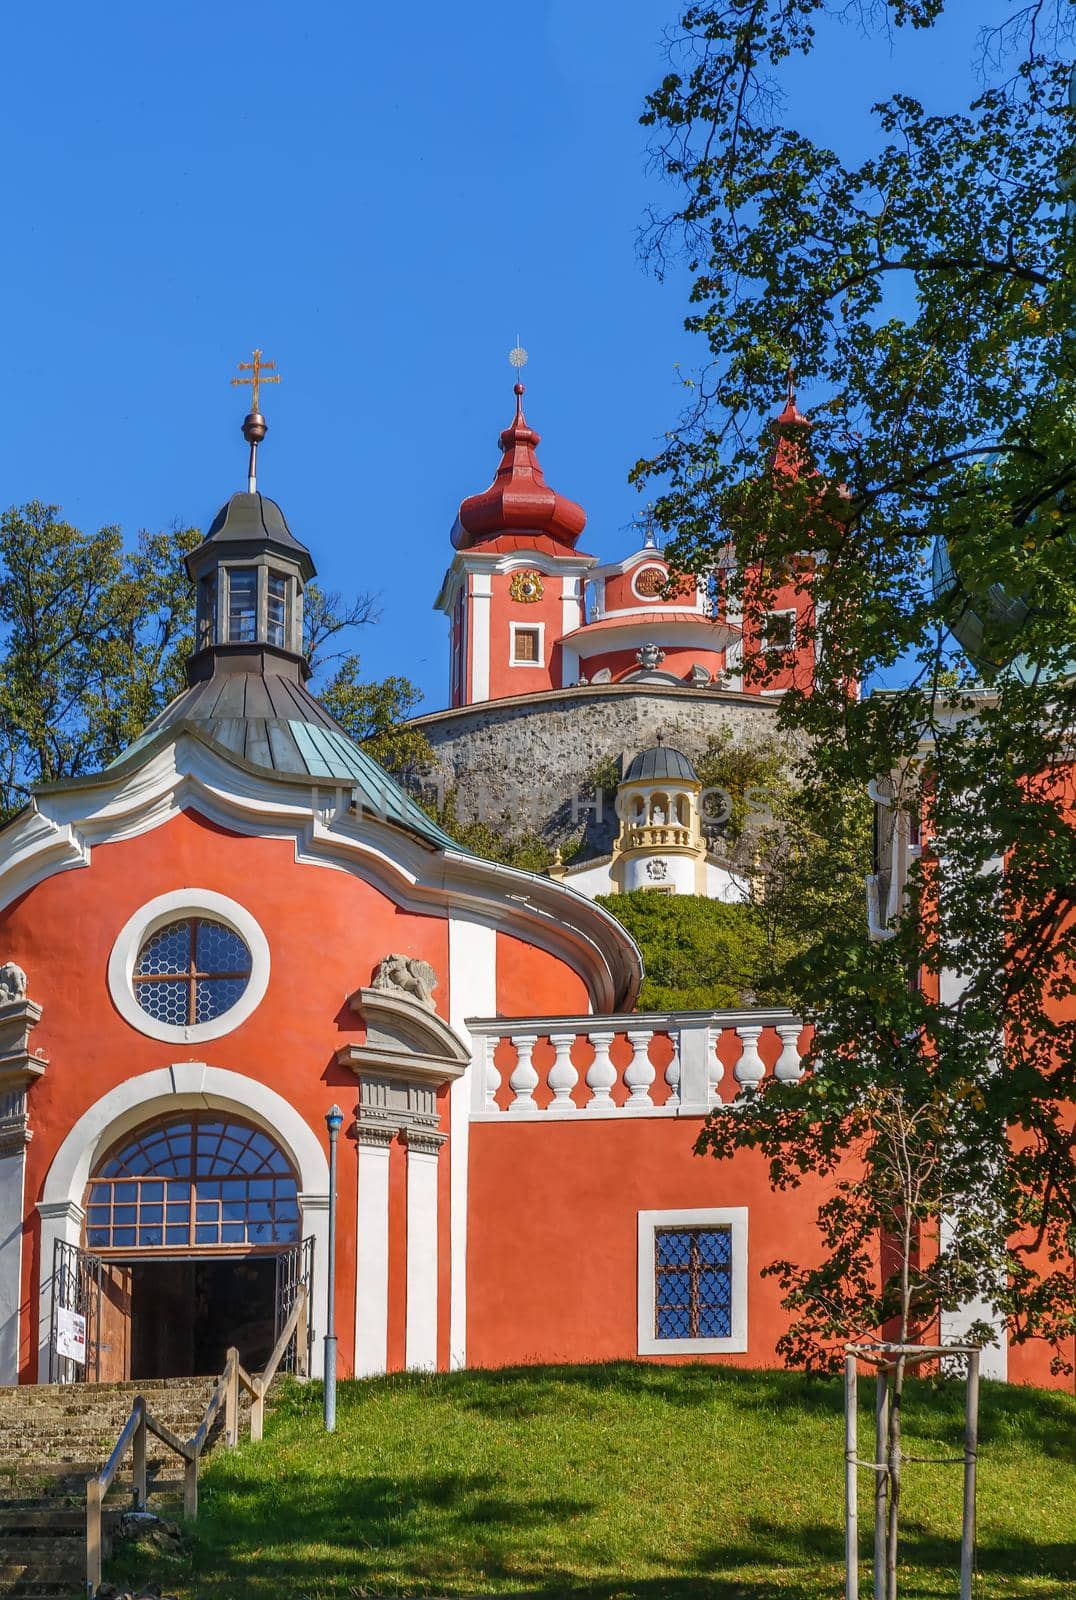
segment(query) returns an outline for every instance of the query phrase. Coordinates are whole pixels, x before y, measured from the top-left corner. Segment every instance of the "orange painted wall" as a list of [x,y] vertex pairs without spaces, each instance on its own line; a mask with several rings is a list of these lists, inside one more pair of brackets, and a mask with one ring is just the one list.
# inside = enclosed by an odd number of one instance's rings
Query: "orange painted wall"
[[770,1190],[764,1159],[750,1152],[723,1163],[691,1153],[702,1118],[586,1120],[472,1125],[470,1146],[471,1214],[468,1254],[468,1358],[476,1366],[635,1358],[637,1347],[637,1214],[640,1210],[748,1206],[748,1353],[697,1358],[740,1365],[776,1364],[774,1345],[785,1322],[775,1281],[759,1278],[759,1269],[783,1254],[806,1260],[817,1248],[813,1220],[821,1194],[820,1184],[806,1183],[800,1191],[775,1196]]
[[[542,576],[544,591],[542,599],[534,602],[514,601],[509,591],[513,574],[497,572],[493,575],[490,605],[490,699],[534,692],[553,687],[553,661],[554,649],[563,631],[562,616],[562,581],[559,574]],[[510,665],[511,622],[526,626],[543,625],[542,661],[534,667]]]
[[618,610],[633,610],[645,605],[659,611],[663,607],[674,610],[693,609],[696,601],[698,592],[693,580],[682,580],[669,600],[649,595],[641,599],[633,587],[634,575],[644,568],[662,568],[667,575],[668,569],[665,564],[651,558],[640,561],[626,572],[618,574],[610,574],[605,580],[603,613],[607,615]]
[[[346,1006],[348,995],[369,980],[380,956],[395,950],[429,960],[441,977],[436,1000],[445,1015],[449,1006],[446,920],[402,911],[373,886],[347,873],[296,863],[292,842],[233,835],[193,813],[186,813],[133,840],[95,846],[90,867],[54,875],[0,914],[4,951],[30,973],[31,993],[44,1009],[31,1043],[49,1056],[50,1068],[29,1094],[33,1138],[27,1153],[28,1244],[23,1271],[27,1312],[24,1348],[37,1342],[29,1333],[31,1299],[36,1313],[38,1260],[35,1204],[56,1149],[79,1115],[125,1078],[193,1058],[261,1080],[275,1089],[302,1114],[324,1144],[324,1112],[335,1097],[349,1114],[357,1099],[354,1076],[332,1059],[341,1043],[361,1037],[361,1019]],[[190,884],[231,896],[254,915],[269,940],[273,968],[267,993],[255,1012],[230,1034],[189,1047],[152,1040],[129,1026],[114,1009],[106,983],[107,961],[117,933],[137,908],[156,895]],[[338,1305],[354,1305],[354,1207],[356,1159],[354,1142],[345,1137],[340,1148],[340,1247]],[[340,1314],[341,1362],[351,1368],[353,1331]]]
[[497,977],[497,1014],[506,1017],[525,1017],[587,1014],[591,1010],[586,987],[579,977],[555,957],[532,947],[516,937],[498,931],[496,947]]

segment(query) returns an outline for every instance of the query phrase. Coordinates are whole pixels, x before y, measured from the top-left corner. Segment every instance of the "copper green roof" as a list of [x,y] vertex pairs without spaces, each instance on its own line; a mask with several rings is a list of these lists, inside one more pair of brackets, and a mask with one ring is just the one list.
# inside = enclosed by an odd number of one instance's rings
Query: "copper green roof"
[[239,758],[246,765],[273,775],[295,776],[345,785],[356,791],[356,801],[365,809],[418,835],[437,848],[462,848],[417,805],[396,781],[347,734],[326,709],[300,682],[274,673],[236,672],[216,674],[191,686],[168,705],[135,742],[112,763],[112,768],[122,766],[169,733],[177,736],[183,726],[202,733],[217,746]]

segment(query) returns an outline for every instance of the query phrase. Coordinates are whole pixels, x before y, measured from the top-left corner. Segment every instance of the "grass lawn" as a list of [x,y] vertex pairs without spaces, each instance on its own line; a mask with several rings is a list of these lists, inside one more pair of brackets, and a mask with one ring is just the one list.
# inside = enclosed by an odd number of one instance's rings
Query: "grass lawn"
[[[320,1431],[321,1385],[283,1384],[263,1443],[215,1453],[203,1478],[201,1512],[183,1557],[122,1554],[105,1576],[153,1581],[186,1600],[345,1600],[370,1595],[445,1595],[578,1592],[598,1597],[837,1600],[843,1595],[843,1438],[840,1383],[790,1373],[625,1364],[394,1377],[340,1385],[338,1431],[330,1440]],[[977,1596],[1076,1600],[1076,1401],[1062,1394],[985,1383],[982,1395]],[[956,1597],[961,1468],[923,1464],[906,1468],[901,1600]],[[960,1451],[962,1387],[924,1382],[910,1386],[904,1414],[908,1452],[947,1455]],[[870,1478],[861,1479],[863,1554],[869,1553]],[[860,1448],[868,1453],[873,1420],[864,1400]],[[871,1593],[865,1562],[860,1585]]]

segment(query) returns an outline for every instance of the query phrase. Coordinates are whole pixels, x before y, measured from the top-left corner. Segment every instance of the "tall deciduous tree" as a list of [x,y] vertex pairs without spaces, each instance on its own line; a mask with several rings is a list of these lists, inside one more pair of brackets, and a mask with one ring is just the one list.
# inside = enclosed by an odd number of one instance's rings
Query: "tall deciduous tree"
[[[34,784],[98,770],[120,753],[185,685],[185,667],[192,645],[193,595],[182,557],[202,540],[197,528],[139,534],[134,550],[125,549],[119,528],[110,526],[88,534],[61,519],[59,509],[35,501],[0,515],[0,820],[24,804]],[[330,690],[346,717],[362,701],[381,710],[366,719],[352,715],[356,736],[368,742],[375,757],[397,766],[396,743],[412,757],[415,737],[395,728],[385,709],[392,703],[403,716],[417,695],[404,679],[390,679],[383,685],[358,683],[358,658],[349,657],[337,666]],[[361,595],[350,601],[311,585],[306,591],[306,647],[316,672],[341,658],[331,650],[355,628],[377,616],[372,596]]]
[[[1076,1026],[1076,842],[1071,761],[1076,742],[1076,482],[1072,224],[1065,211],[1074,165],[1064,10],[1033,0],[979,41],[983,87],[972,105],[934,114],[902,91],[876,107],[873,149],[855,161],[806,137],[787,121],[780,72],[790,56],[812,54],[817,30],[848,19],[930,33],[945,0],[898,0],[852,9],[823,0],[725,0],[687,7],[672,45],[671,69],[645,106],[657,163],[675,188],[671,212],[651,219],[646,246],[659,272],[675,251],[693,276],[689,321],[709,350],[687,412],[658,456],[635,469],[665,486],[655,510],[684,569],[714,570],[756,622],[785,581],[801,591],[800,641],[817,645],[815,684],[782,696],[781,723],[810,736],[810,788],[816,803],[892,773],[896,809],[928,826],[912,857],[903,912],[874,938],[844,922],[806,952],[794,975],[796,997],[816,1027],[810,1073],[797,1087],[775,1085],[738,1116],[715,1118],[701,1143],[719,1157],[751,1144],[767,1153],[778,1185],[858,1161],[867,1180],[842,1189],[821,1214],[822,1264],[777,1263],[794,1317],[785,1348],[798,1359],[830,1360],[841,1340],[897,1319],[905,1336],[980,1296],[1007,1314],[1011,1338],[1047,1337],[1063,1362],[1074,1330]],[[792,364],[812,421],[783,433],[799,471],[774,473],[773,403]],[[879,1263],[878,1228],[907,1247]],[[775,662],[760,654],[746,664],[765,684]],[[974,659],[952,645],[952,624]]]

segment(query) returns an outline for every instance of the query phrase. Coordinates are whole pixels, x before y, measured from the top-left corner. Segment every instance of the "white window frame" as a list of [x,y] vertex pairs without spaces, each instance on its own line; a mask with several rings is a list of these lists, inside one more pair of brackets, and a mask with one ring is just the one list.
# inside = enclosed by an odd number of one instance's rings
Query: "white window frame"
[[[269,944],[262,930],[250,913],[231,899],[208,889],[189,888],[167,893],[146,903],[128,919],[116,938],[108,963],[108,983],[111,997],[119,1013],[135,1029],[147,1036],[168,1043],[197,1043],[229,1034],[252,1014],[266,993],[270,974]],[[143,1009],[136,998],[133,980],[135,964],[145,941],[163,926],[188,917],[208,917],[230,927],[245,943],[251,955],[251,976],[243,993],[231,1007],[208,1022],[174,1025],[160,1022]]]
[[[748,1348],[748,1207],[728,1207],[699,1209],[647,1210],[638,1212],[637,1354],[643,1355],[685,1356],[716,1353],[745,1353]],[[731,1334],[727,1337],[671,1339],[656,1338],[656,1305],[655,1236],[658,1228],[686,1228],[727,1228],[731,1234]]]
[[[514,621],[509,624],[510,628],[510,642],[509,665],[515,667],[544,668],[545,662],[544,634],[545,628],[544,622]],[[522,631],[538,633],[538,650],[537,659],[518,660],[516,646],[517,636]]]
[[773,618],[784,617],[789,619],[789,642],[785,644],[776,644],[771,641],[768,628],[764,627],[761,636],[761,648],[765,651],[779,652],[783,654],[793,651],[797,648],[797,612],[795,608],[782,608],[765,613],[766,622]]

